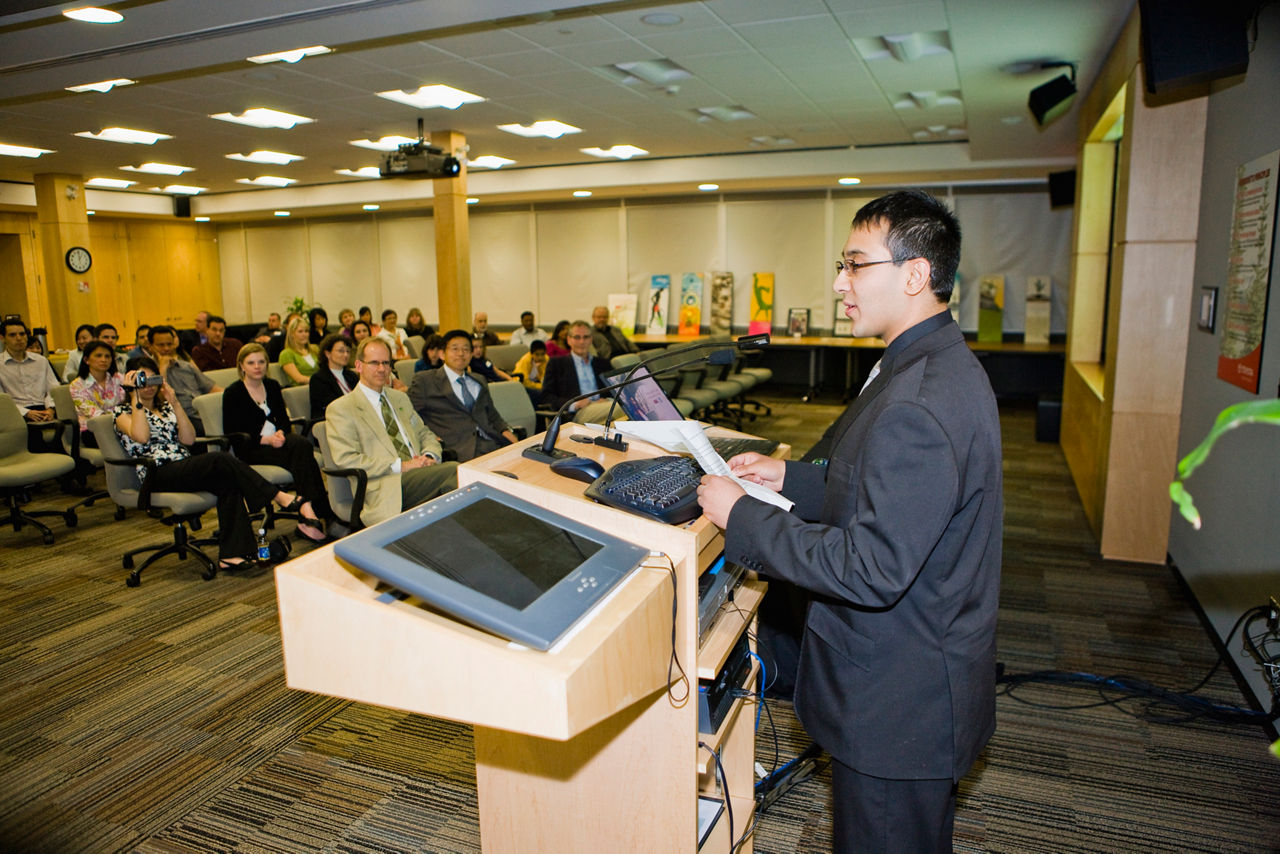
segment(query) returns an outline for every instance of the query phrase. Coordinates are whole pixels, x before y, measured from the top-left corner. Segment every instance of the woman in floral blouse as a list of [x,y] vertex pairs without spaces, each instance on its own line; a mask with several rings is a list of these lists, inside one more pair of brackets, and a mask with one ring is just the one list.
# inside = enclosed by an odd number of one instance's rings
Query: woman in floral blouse
[[90,341],[84,347],[77,377],[70,382],[70,394],[74,402],[79,422],[82,446],[97,447],[96,439],[87,426],[88,419],[111,412],[124,401],[125,395],[112,347],[101,341]]
[[273,501],[283,509],[314,517],[310,503],[299,497],[280,491],[244,462],[227,452],[208,452],[191,457],[188,447],[195,441],[196,431],[168,382],[158,386],[145,384],[145,379],[159,374],[158,365],[147,356],[130,360],[124,382],[127,399],[115,409],[115,427],[125,451],[132,457],[150,457],[160,465],[149,477],[145,466],[137,466],[143,494],[155,491],[185,492],[194,489],[214,493],[217,497],[220,569],[248,566],[254,562],[255,545],[247,506],[255,511]]

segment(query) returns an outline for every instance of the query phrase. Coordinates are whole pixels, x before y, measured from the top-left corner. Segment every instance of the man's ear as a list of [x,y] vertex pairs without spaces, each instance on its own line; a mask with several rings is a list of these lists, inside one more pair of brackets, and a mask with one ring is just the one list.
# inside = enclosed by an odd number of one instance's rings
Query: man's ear
[[931,263],[923,257],[916,257],[905,262],[908,271],[908,275],[904,290],[910,296],[917,296],[925,292],[931,292]]

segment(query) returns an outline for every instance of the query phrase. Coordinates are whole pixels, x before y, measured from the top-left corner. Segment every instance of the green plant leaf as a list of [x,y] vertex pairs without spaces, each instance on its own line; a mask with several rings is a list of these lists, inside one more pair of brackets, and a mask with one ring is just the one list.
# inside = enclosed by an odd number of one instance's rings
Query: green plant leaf
[[1201,518],[1182,482],[1188,478],[1207,458],[1213,446],[1225,433],[1242,425],[1253,423],[1268,423],[1280,426],[1280,399],[1241,402],[1225,409],[1219,415],[1210,431],[1200,443],[1178,463],[1177,470],[1179,478],[1169,485],[1170,497],[1179,508],[1181,515],[1198,530],[1201,526]]

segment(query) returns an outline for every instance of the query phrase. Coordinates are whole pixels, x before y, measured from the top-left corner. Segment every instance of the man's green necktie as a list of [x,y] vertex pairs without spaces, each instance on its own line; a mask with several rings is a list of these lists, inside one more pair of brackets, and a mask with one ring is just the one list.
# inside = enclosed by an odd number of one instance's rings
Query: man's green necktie
[[389,403],[384,395],[380,395],[381,411],[382,417],[385,423],[386,429],[391,441],[402,461],[409,461],[412,457],[412,452],[405,441]]

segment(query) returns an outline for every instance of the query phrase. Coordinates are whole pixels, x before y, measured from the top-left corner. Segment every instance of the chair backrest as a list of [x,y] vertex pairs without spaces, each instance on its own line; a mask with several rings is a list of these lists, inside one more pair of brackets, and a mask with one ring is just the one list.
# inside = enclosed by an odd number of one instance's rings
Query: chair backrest
[[234,367],[222,368],[204,371],[205,376],[221,388],[225,388],[240,379],[238,369]]
[[536,414],[527,392],[521,383],[516,381],[489,382],[488,387],[495,407],[504,420],[513,428],[518,427],[523,428],[526,436],[534,435],[536,424]]
[[485,355],[493,364],[498,369],[508,373],[513,370],[518,359],[529,351],[527,345],[511,344],[495,345],[486,347]]
[[637,364],[641,361],[641,356],[636,353],[623,353],[611,358],[610,362],[612,369],[619,370],[631,367]]
[[[349,524],[356,520],[351,519],[352,508],[354,501],[354,487],[352,478],[345,476],[333,476],[326,474],[325,479],[331,509],[342,520]],[[323,468],[336,468],[327,439],[327,429],[326,422],[320,421],[313,424],[312,433],[320,450]]]
[[192,399],[203,426],[206,436],[214,436],[223,435],[224,431],[223,422],[223,393],[219,391],[198,396]]
[[278,382],[283,387],[291,386],[293,382],[283,370],[283,367],[277,362],[268,363],[268,368],[267,375]]
[[411,359],[406,359],[396,360],[394,367],[397,377],[407,386],[412,382],[415,371],[416,358]]
[[62,444],[69,454],[72,449],[72,443],[73,430],[78,430],[79,426],[78,416],[70,392],[69,385],[61,384],[51,388],[50,392],[55,404],[55,412],[58,420],[70,422],[69,427],[62,432]]
[[310,417],[310,386],[292,386],[281,389],[288,416],[292,420],[300,420],[305,423]]
[[9,395],[0,393],[0,457],[5,457],[27,451],[28,447],[28,428],[19,408]]
[[[107,490],[113,502],[122,507],[133,508],[138,506],[140,483],[135,466],[108,465],[104,468]],[[104,458],[121,460],[128,459],[115,429],[114,416],[107,414],[89,418],[88,425],[96,440]]]
[[407,338],[405,344],[406,348],[414,360],[421,358],[426,339],[420,335],[414,335]]

